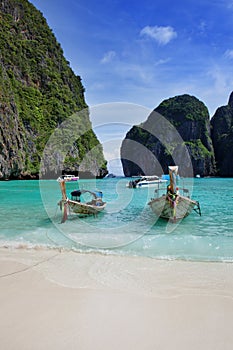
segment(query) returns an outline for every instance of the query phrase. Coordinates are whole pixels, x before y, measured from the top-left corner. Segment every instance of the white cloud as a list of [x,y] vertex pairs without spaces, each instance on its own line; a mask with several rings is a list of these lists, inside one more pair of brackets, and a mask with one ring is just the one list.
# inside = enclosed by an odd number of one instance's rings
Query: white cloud
[[[120,130],[121,135],[125,135],[126,131],[130,129],[132,125],[140,123],[147,118],[150,112],[150,109],[144,106],[132,103],[122,102],[114,102],[110,103],[104,103],[92,106],[89,108],[90,112],[90,116],[92,123],[93,127],[97,133],[101,133],[103,135],[110,135],[109,128],[114,130],[115,138],[120,138],[119,137],[119,133],[116,132],[116,129]],[[109,140],[104,136],[103,141]],[[111,136],[112,140],[114,137]]]
[[[231,91],[231,86],[233,86],[233,82],[232,75],[228,73],[230,72],[226,70],[221,66],[215,65],[209,69],[208,74],[212,80],[212,84],[210,89],[210,84],[211,82],[208,82],[209,89],[210,93],[209,98],[209,108],[212,104],[212,111],[216,109],[216,108],[226,104],[224,101],[227,101],[227,99]],[[204,95],[205,91],[204,89],[201,94]],[[206,102],[208,102],[207,98],[205,97]]]
[[143,36],[147,36],[153,39],[159,43],[160,45],[164,45],[168,44],[171,40],[176,38],[177,36],[177,34],[174,29],[170,26],[146,26],[141,30],[140,35]]
[[101,63],[104,64],[111,62],[116,55],[116,52],[114,51],[109,51],[107,52],[106,52],[101,60]]
[[231,59],[233,59],[233,50],[226,50],[224,54],[225,57]]
[[231,9],[232,11],[233,7],[233,1],[231,0],[227,0],[226,4],[228,9]]
[[105,103],[93,106],[89,108],[92,125],[94,131],[102,145],[105,158],[108,162],[108,171],[117,175],[122,175],[123,173],[120,158],[120,150],[122,141],[125,137],[126,133],[130,130],[133,125],[137,125],[146,120],[151,112],[149,108],[137,104],[122,102]]
[[121,64],[121,65],[117,67],[118,73],[118,75],[120,75],[123,77],[128,77],[126,78],[140,83],[148,83],[152,80],[153,76],[152,72],[151,74],[151,69],[144,65],[144,66],[138,64],[128,63],[124,63],[126,64]]
[[206,31],[207,27],[207,23],[205,21],[201,21],[198,26],[198,29],[201,34],[204,34]]
[[165,64],[169,62],[170,60],[170,58],[165,58],[167,59],[160,59],[157,61],[156,61],[154,65],[156,66]]

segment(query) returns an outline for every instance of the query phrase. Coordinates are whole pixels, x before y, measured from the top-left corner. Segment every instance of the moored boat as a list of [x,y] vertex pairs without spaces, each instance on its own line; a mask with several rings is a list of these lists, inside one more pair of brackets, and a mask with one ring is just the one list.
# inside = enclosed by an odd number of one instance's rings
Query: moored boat
[[[103,211],[106,206],[106,202],[103,202],[102,197],[103,195],[101,191],[94,192],[87,190],[75,190],[71,192],[71,199],[67,198],[66,190],[65,181],[60,181],[60,185],[62,194],[62,198],[58,204],[62,212],[62,223],[66,221],[68,217],[68,214],[72,213],[80,215],[96,215],[100,212]],[[90,200],[85,202],[81,201],[81,195],[86,194],[84,193],[88,193],[93,198]]]
[[159,191],[155,190],[157,197],[153,198],[148,204],[156,215],[161,218],[175,222],[182,219],[186,217],[194,210],[201,216],[201,212],[199,202],[194,200],[190,198],[188,189],[183,188],[179,190],[184,192],[182,196],[176,185],[176,181],[178,174],[178,166],[169,166],[170,183],[167,187],[167,193],[159,197]]
[[68,182],[78,181],[79,179],[79,177],[74,175],[68,174],[66,175],[62,175],[58,177],[57,181],[59,182],[63,181]]
[[150,175],[152,176],[139,176],[137,179],[129,181],[129,182],[127,185],[128,188],[137,188],[152,187],[156,187],[160,184],[165,183],[168,181],[165,179],[163,179],[158,176],[154,175]]

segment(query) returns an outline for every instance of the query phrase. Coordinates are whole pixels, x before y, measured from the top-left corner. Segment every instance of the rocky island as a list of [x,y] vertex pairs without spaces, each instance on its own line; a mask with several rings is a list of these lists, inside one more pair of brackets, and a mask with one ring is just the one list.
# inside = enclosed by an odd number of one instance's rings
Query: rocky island
[[227,105],[218,108],[215,113],[211,120],[211,133],[215,154],[216,163],[217,171],[217,175],[224,177],[233,177],[233,161],[232,163],[233,155],[233,91],[229,97],[229,101]]
[[180,168],[180,174],[183,176],[194,176],[198,174],[201,176],[215,175],[215,160],[213,147],[210,132],[210,121],[208,109],[203,103],[195,97],[186,94],[168,99],[164,101],[149,115],[147,120],[139,125],[134,127],[127,133],[126,137],[123,141],[121,149],[121,156],[124,174],[128,176],[143,174],[158,174],[167,173],[168,165],[179,164]]
[[[28,0],[2,0],[0,4],[0,139],[0,179],[16,179],[39,178],[41,157],[46,144],[52,134],[67,118],[76,113],[78,116],[76,120],[77,139],[69,148],[62,161],[58,151],[47,156],[47,167],[43,166],[43,176],[55,177],[63,171],[70,172],[77,174],[83,173],[102,178],[107,172],[106,162],[103,155],[103,149],[92,129],[88,111],[84,96],[84,89],[80,76],[75,75],[65,58],[62,49],[41,13]],[[62,137],[58,140],[63,143]]]

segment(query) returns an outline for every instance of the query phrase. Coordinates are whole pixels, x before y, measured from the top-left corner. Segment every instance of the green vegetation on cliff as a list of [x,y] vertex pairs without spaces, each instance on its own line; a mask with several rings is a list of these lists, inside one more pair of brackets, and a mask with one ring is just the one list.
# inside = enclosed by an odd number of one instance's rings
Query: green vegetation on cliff
[[176,96],[163,101],[155,110],[160,113],[164,116],[168,118],[171,123],[176,126],[180,126],[184,120],[184,115],[186,120],[197,121],[203,124],[207,120],[209,120],[209,115],[207,107],[203,103],[193,96],[187,95],[189,94],[185,94],[180,96]]
[[[84,90],[80,77],[75,75],[64,57],[60,46],[41,13],[30,3],[26,0],[3,0],[0,4],[0,133],[0,157],[1,162],[0,177],[15,177],[25,174],[38,174],[41,156],[45,145],[53,131],[67,118],[77,112],[87,108],[84,97]],[[64,166],[79,165],[84,157],[95,145],[98,149],[95,160],[99,168],[107,169],[100,144],[92,130],[88,114],[84,113],[80,119],[80,126],[85,123],[87,132],[76,140],[76,153],[68,154]],[[84,169],[90,171],[99,173],[97,169]],[[10,154],[10,148],[14,152],[14,158]]]
[[228,177],[233,177],[233,161],[232,163],[233,155],[233,91],[230,95],[228,103],[226,106],[219,107],[216,111],[211,121],[211,131],[217,166],[217,174],[221,176]]
[[[146,121],[138,126],[134,126],[127,134],[121,148],[121,155],[124,172],[126,176],[136,175],[141,173],[150,174],[160,174],[167,171],[169,165],[175,164],[179,165],[182,176],[191,176],[198,174],[205,176],[214,174],[215,170],[214,152],[210,135],[210,123],[208,110],[204,103],[198,100],[196,97],[185,94],[164,100],[148,117]],[[133,152],[138,155],[134,158],[131,156]],[[131,140],[136,142],[128,142]]]

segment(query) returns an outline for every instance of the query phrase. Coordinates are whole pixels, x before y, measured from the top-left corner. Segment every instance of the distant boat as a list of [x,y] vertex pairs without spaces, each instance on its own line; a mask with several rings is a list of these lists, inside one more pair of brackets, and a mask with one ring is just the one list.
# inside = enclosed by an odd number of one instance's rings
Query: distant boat
[[154,191],[157,193],[157,197],[152,199],[148,204],[156,215],[161,218],[175,222],[182,219],[190,214],[192,210],[196,211],[201,216],[201,212],[199,202],[194,200],[190,199],[188,189],[184,188],[180,190],[183,191],[183,195],[180,194],[178,189],[176,185],[176,179],[178,175],[178,166],[169,166],[170,183],[167,187],[167,193],[160,196],[158,190]]
[[[65,181],[60,181],[60,186],[62,194],[62,198],[58,204],[62,212],[62,224],[66,221],[69,213],[72,213],[80,215],[96,215],[100,212],[103,211],[106,206],[106,202],[103,202],[102,197],[103,195],[101,191],[94,192],[87,190],[75,190],[71,192],[71,199],[67,198]],[[91,195],[92,199],[86,202],[82,202],[80,198],[83,193],[88,193]]]
[[59,182],[63,181],[67,182],[78,181],[79,179],[79,177],[74,175],[70,175],[68,174],[66,175],[62,175],[59,177],[58,177],[57,181]]
[[105,180],[107,178],[116,178],[117,176],[115,174],[111,173],[110,173],[105,176]]
[[163,179],[155,175],[150,175],[152,176],[139,176],[137,179],[129,181],[129,182],[126,186],[130,188],[138,188],[151,187],[155,187],[162,183],[166,183],[168,181],[165,179]]

